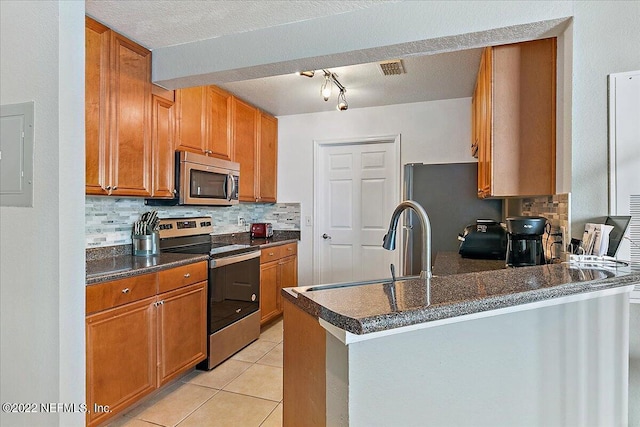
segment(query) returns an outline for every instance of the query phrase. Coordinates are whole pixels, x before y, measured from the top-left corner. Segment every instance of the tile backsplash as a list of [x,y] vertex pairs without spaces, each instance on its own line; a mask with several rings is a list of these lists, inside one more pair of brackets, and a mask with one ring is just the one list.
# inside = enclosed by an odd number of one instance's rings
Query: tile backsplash
[[[230,207],[203,207],[191,206],[157,207],[146,206],[142,198],[85,197],[85,235],[87,248],[131,244],[131,233],[133,224],[145,211],[157,210],[159,218],[180,217],[207,216],[212,217],[214,234],[224,234],[248,231],[249,224],[253,222],[272,222],[274,230],[300,230],[301,217],[300,203],[287,203],[265,204],[254,203],[246,204],[241,203]],[[243,218],[246,225],[238,225],[238,218]]]
[[[521,199],[521,214],[527,216],[542,216],[546,218],[551,225],[551,234],[559,233],[563,226],[569,236],[570,232],[569,216],[570,199],[570,195],[566,193],[549,196],[544,196],[525,198]],[[554,244],[554,242],[562,242],[560,237],[550,236],[548,243],[545,239],[547,238],[546,233],[543,237],[543,243],[545,243],[545,255],[549,258],[552,254],[554,258],[559,258],[561,245]]]

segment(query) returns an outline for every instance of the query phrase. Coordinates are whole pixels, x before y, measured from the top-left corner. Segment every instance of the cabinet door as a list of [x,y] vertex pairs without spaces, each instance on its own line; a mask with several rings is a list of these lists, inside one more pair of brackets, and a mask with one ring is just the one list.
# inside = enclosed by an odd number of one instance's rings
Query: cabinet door
[[[156,296],[91,315],[86,317],[86,363],[87,403],[92,412],[87,414],[87,424],[93,426],[109,418],[143,396],[153,391],[156,387],[156,324],[154,303]],[[110,412],[94,412],[94,404],[109,407]]]
[[207,348],[206,340],[207,304],[207,282],[202,282],[165,293],[159,295],[158,325],[159,341],[158,355],[159,365],[159,386],[161,386],[206,358]]
[[85,124],[86,150],[86,194],[103,195],[108,194],[107,188],[108,170],[108,140],[109,136],[108,119],[109,52],[110,29],[86,16],[85,21]]
[[151,82],[151,52],[115,32],[112,32],[111,50],[110,111],[111,186],[113,195],[151,196]]
[[208,86],[207,91],[208,100],[206,119],[207,132],[205,153],[211,156],[227,160],[232,160],[231,110],[231,103],[232,95],[214,86]]
[[257,120],[257,110],[252,106],[234,97],[232,99],[232,125],[234,161],[240,163],[239,201],[244,201],[253,202],[257,201],[255,183],[255,179],[257,171],[256,162]]
[[277,294],[279,275],[279,261],[274,261],[260,265],[260,299],[261,325],[267,322],[279,314],[278,309],[278,299]]
[[152,107],[152,138],[153,160],[153,197],[173,197],[175,188],[174,151],[174,103],[154,94]]
[[278,123],[276,118],[261,112],[259,114],[259,142],[257,155],[259,160],[258,163],[258,199],[262,202],[269,202],[276,203],[277,193],[277,143]]
[[297,257],[296,255],[283,258],[280,263],[280,279],[277,290],[277,301],[278,311],[281,312],[283,311],[281,292],[282,288],[295,287],[298,285],[297,262]]
[[189,88],[181,89],[175,91],[176,101],[176,141],[175,150],[181,150],[188,151],[200,154],[204,153],[205,133],[206,135],[205,123],[203,119],[206,106],[206,87],[193,87]]

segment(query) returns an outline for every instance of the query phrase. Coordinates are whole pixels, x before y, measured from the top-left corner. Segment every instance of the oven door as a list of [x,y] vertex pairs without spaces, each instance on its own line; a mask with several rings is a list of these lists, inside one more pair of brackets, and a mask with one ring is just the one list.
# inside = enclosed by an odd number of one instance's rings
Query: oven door
[[221,167],[201,165],[197,163],[181,162],[179,170],[179,203],[183,205],[211,205],[226,206],[233,205],[238,203],[238,194],[239,172]]
[[208,312],[209,326],[209,335],[230,325],[246,316],[259,310],[260,270],[260,251],[250,252],[223,258],[214,259],[210,260],[209,279],[209,308]]

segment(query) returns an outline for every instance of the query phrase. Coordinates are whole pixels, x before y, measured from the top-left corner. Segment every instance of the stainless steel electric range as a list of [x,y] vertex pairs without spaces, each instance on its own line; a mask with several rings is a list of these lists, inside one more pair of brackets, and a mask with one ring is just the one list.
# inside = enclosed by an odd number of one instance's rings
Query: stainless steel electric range
[[159,227],[161,252],[168,252],[194,254],[209,254],[208,291],[208,358],[199,364],[197,368],[206,370],[211,369],[259,337],[260,331],[259,293],[260,287],[260,248],[244,245],[211,242],[212,224],[210,217],[161,219]]

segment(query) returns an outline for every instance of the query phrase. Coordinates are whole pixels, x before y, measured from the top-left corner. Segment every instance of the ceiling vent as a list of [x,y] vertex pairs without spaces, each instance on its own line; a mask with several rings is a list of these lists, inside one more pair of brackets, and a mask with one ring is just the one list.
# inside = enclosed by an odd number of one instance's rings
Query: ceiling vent
[[387,61],[383,61],[378,64],[382,75],[387,76],[405,74],[405,71],[401,60],[391,60]]

